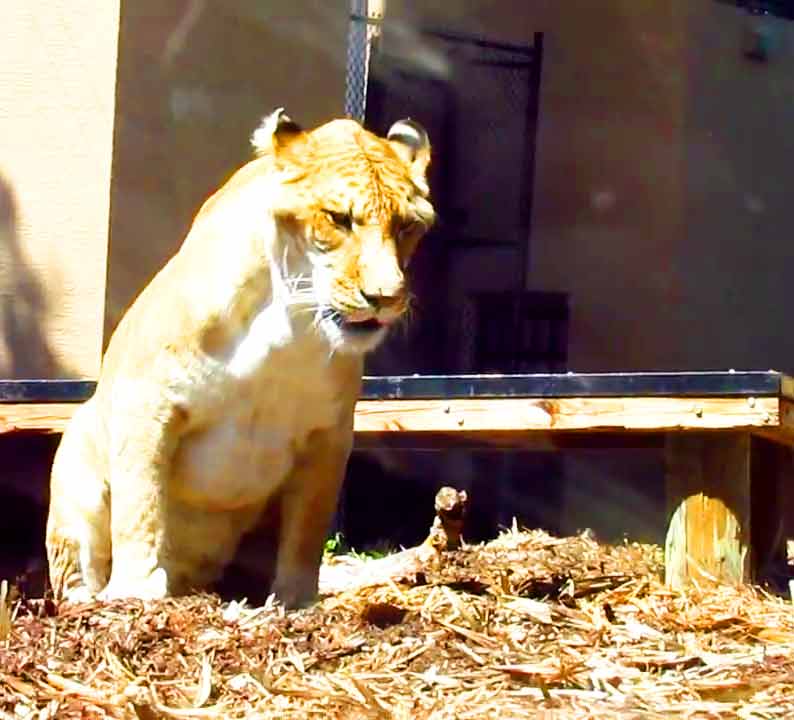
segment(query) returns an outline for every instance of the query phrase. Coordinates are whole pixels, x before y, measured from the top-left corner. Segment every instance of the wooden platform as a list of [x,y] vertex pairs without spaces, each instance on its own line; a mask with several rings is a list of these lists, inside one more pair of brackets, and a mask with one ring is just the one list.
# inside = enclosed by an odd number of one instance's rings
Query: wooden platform
[[[714,578],[730,581],[751,580],[759,563],[782,551],[780,488],[789,481],[794,440],[794,380],[777,372],[729,372],[488,376],[426,376],[366,378],[354,421],[357,446],[443,447],[449,444],[518,446],[546,450],[585,445],[624,447],[639,444],[664,447],[667,468],[668,524],[666,547],[666,577],[671,586]],[[0,432],[61,432],[77,405],[92,395],[94,383],[79,381],[0,381]]]

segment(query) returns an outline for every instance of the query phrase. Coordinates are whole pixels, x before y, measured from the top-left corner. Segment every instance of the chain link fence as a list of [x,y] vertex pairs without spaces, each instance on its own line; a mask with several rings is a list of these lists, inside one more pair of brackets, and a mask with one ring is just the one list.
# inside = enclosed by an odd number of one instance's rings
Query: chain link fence
[[373,13],[370,17],[367,0],[351,0],[351,9],[348,35],[345,110],[346,115],[363,123],[365,118],[370,57],[373,45],[379,37],[382,17]]

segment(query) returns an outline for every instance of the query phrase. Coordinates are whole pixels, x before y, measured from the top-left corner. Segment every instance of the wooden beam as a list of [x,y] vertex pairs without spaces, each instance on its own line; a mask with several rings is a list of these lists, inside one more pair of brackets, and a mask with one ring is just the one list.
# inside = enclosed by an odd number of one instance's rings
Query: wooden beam
[[774,428],[779,424],[779,401],[777,397],[753,398],[701,398],[627,397],[623,398],[500,399],[412,400],[362,400],[357,403],[355,425],[356,433],[417,432],[492,432],[496,431],[581,430],[644,431],[689,429]]
[[25,432],[31,431],[45,433],[61,433],[79,405],[74,403],[39,403],[35,404],[0,404],[0,434],[20,431]]
[[666,446],[666,471],[669,521],[665,546],[666,583],[673,588],[680,588],[692,581],[703,583],[713,579],[737,584],[752,579],[753,570],[751,552],[751,438],[750,433],[722,433],[670,434]]
[[774,425],[757,428],[752,431],[754,435],[788,447],[794,447],[794,402],[785,397],[781,397],[778,404],[778,421]]
[[[781,402],[777,397],[755,398],[638,398],[489,399],[421,400],[362,400],[356,405],[355,430],[360,437],[394,433],[443,434],[470,435],[493,435],[495,444],[508,444],[516,433],[538,432],[581,431],[620,433],[627,431],[650,432],[685,430],[719,430],[746,429],[794,444],[794,413],[781,428]],[[73,403],[0,403],[0,433],[18,429],[60,433],[79,404]]]

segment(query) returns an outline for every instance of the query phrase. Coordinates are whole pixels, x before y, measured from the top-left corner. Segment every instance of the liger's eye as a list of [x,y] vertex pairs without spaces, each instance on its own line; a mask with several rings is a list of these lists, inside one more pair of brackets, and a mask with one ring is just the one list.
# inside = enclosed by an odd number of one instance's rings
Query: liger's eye
[[337,226],[342,229],[349,231],[352,229],[352,217],[350,213],[341,213],[328,210],[326,213],[331,221]]

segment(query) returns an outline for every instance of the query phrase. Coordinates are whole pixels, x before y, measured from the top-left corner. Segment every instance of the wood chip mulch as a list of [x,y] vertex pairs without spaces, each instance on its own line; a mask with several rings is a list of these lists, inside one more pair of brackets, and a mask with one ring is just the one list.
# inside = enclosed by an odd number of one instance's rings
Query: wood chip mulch
[[149,603],[129,602],[56,607],[43,600],[5,601],[0,612],[0,719],[71,718],[371,718],[415,720],[457,718],[794,718],[794,606],[753,587],[697,586],[685,592],[670,592],[660,580],[662,554],[659,547],[635,544],[602,546],[586,535],[564,538],[512,529],[490,543],[443,553],[442,560],[415,574],[328,596],[311,609],[286,613],[276,602],[253,608],[243,603],[222,604],[215,596],[199,595]]

